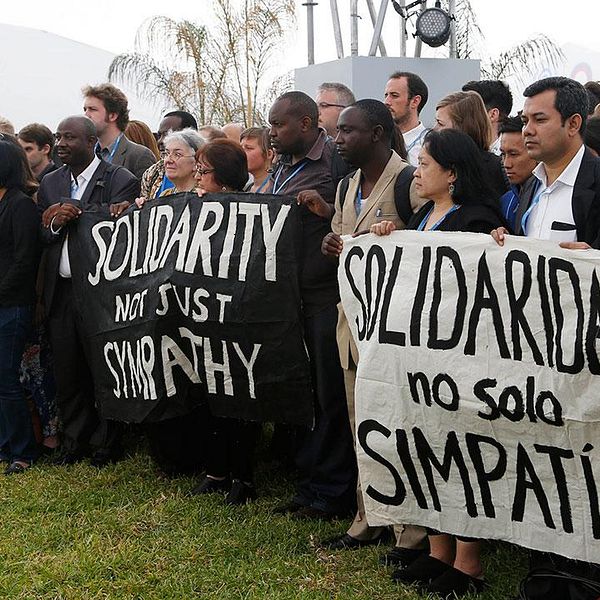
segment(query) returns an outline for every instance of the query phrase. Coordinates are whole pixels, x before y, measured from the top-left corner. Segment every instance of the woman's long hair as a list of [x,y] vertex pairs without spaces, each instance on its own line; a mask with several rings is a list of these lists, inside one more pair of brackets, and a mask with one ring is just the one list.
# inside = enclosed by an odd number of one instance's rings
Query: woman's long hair
[[0,134],[0,187],[8,189],[18,189],[31,196],[35,194],[39,186],[32,172],[26,155],[16,138],[7,134]]

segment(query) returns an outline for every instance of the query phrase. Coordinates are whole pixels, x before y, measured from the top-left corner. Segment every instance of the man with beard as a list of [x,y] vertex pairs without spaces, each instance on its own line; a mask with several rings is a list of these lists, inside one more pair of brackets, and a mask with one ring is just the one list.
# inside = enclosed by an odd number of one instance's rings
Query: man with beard
[[399,134],[403,137],[408,156],[409,164],[416,166],[418,157],[427,129],[419,120],[419,116],[428,99],[428,88],[422,79],[416,74],[409,72],[396,72],[391,75],[386,85],[384,95],[384,102],[391,114]]

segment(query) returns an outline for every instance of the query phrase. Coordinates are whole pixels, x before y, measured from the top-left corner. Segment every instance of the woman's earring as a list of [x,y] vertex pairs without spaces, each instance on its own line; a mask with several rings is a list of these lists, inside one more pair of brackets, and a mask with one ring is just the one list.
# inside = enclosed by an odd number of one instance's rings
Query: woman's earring
[[222,186],[222,191],[227,191],[227,187],[226,186]]
[[453,196],[455,191],[455,187],[453,183],[450,183],[448,188],[449,194],[452,199]]

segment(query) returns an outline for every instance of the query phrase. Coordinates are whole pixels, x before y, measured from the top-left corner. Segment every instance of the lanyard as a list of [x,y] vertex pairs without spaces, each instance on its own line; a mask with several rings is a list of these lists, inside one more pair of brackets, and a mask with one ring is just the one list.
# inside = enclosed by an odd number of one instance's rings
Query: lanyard
[[282,164],[279,168],[276,175],[273,187],[273,194],[279,194],[289,181],[290,181],[308,164],[304,159],[293,172],[283,181],[278,188],[278,182],[281,174],[285,165]]
[[355,201],[355,208],[356,214],[358,217],[362,209],[362,204],[363,200],[362,193],[362,187],[360,184],[357,191],[357,195]]
[[[460,208],[460,205],[454,205],[431,227],[430,227],[429,231],[436,230],[448,216]],[[424,229],[429,217],[433,211],[433,205],[416,229],[419,231],[424,231]]]
[[270,178],[270,177],[271,176],[267,175],[260,185],[256,190],[254,193],[261,193],[263,189],[266,185]]
[[[105,159],[103,159],[112,164],[112,159],[119,145],[121,139],[123,135],[123,133],[121,133],[116,139],[112,146],[112,149]],[[98,141],[97,144],[97,149],[101,151],[100,145]]]
[[406,150],[407,154],[414,148],[416,144],[420,142],[424,136],[428,131],[427,129],[424,129],[407,148]]
[[536,185],[533,199],[530,205],[521,220],[521,228],[524,235],[526,235],[526,229],[527,221],[533,208],[539,203],[540,199],[542,193],[547,190],[547,187],[537,190],[540,186],[541,182],[538,178]]

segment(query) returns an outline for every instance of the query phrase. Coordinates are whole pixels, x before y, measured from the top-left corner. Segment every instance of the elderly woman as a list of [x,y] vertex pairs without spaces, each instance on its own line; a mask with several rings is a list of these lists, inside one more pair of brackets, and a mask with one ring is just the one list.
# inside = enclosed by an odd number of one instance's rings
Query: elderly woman
[[38,454],[30,414],[24,397],[19,378],[20,363],[31,324],[36,295],[35,290],[36,274],[39,258],[38,230],[39,220],[37,209],[31,197],[26,194],[27,178],[21,154],[14,144],[0,138],[0,460],[7,463],[5,474],[21,473],[31,466]]
[[[196,185],[195,175],[196,171],[196,153],[205,143],[204,139],[195,129],[187,128],[182,130],[169,133],[164,140],[165,149],[161,154],[167,178],[175,185],[163,191],[159,197],[185,192],[195,191]],[[141,197],[135,200],[138,207],[143,206],[148,199]]]
[[[253,482],[253,456],[260,425],[233,418],[223,418],[210,415],[208,424],[209,434],[205,451],[206,476],[194,490],[192,494],[203,494],[217,492],[228,493],[225,500],[228,504],[240,505],[256,499],[257,495]],[[246,155],[240,144],[228,139],[218,139],[201,147],[197,154],[197,176],[198,194],[202,196],[208,193],[241,192],[247,183],[248,173]]]

